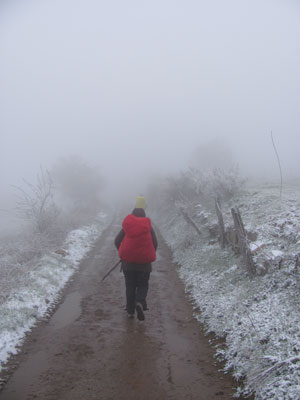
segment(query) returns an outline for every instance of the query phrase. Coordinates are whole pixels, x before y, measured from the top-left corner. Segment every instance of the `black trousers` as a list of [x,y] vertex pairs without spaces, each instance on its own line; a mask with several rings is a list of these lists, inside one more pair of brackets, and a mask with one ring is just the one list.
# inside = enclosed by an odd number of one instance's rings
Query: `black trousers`
[[143,309],[147,309],[146,297],[148,292],[149,284],[150,272],[141,271],[135,270],[125,270],[123,272],[125,277],[126,293],[126,297],[127,303],[126,308],[128,313],[133,314],[135,310],[136,303],[142,303]]

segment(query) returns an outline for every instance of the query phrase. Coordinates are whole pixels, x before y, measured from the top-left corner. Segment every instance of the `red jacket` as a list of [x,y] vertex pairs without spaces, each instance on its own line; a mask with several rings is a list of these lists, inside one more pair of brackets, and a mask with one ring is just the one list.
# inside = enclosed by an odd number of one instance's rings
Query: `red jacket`
[[156,260],[156,254],[152,239],[151,232],[151,220],[146,217],[137,217],[131,213],[123,220],[122,227],[125,233],[124,239],[123,239],[119,248],[119,255],[121,259],[129,263],[145,264]]

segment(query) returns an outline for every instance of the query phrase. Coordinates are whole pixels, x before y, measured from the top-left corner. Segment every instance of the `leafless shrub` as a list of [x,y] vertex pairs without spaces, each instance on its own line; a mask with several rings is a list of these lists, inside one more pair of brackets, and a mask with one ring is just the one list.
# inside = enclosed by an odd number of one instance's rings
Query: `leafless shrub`
[[42,168],[37,176],[37,180],[36,184],[33,184],[24,180],[26,188],[24,189],[18,186],[14,186],[18,190],[16,209],[18,215],[32,226],[34,231],[39,234],[49,235],[53,227],[57,220],[59,213],[59,211],[53,200],[53,182],[48,171],[44,172]]
[[[182,207],[192,215],[195,210],[195,206],[200,204],[206,208],[214,211],[214,199],[217,198],[219,202],[231,200],[243,187],[244,181],[239,174],[238,168],[232,168],[228,170],[215,169],[213,170],[200,170],[196,168],[191,168],[177,175],[167,178],[164,182],[160,182],[160,191],[152,184],[149,195],[153,200],[156,206],[163,207],[168,204],[175,204],[179,207]],[[151,191],[155,193],[159,192],[159,196],[151,195]]]

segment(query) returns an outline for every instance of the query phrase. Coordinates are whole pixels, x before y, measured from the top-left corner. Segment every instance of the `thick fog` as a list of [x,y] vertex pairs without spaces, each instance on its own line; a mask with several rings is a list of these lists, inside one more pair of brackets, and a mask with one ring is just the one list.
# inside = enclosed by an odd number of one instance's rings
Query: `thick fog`
[[[22,185],[22,178],[33,180],[40,166],[51,169],[59,158],[75,155],[98,168],[107,181],[107,191],[120,199],[127,188],[134,196],[145,189],[143,182],[155,175],[176,171],[200,160],[206,160],[209,167],[222,163],[222,157],[239,165],[242,172],[248,175],[278,176],[278,168],[270,135],[272,131],[281,160],[284,176],[299,175],[300,167],[299,155],[300,129],[300,3],[296,0],[209,0],[122,1],[76,0],[2,0],[0,4],[0,92],[1,178],[2,202],[10,196],[11,184]],[[212,160],[204,155],[211,154]]]

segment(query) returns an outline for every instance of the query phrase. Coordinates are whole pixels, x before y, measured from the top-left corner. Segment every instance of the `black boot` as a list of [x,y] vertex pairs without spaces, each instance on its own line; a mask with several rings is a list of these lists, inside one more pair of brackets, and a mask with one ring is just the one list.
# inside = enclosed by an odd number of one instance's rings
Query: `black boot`
[[136,306],[137,317],[140,321],[144,321],[145,320],[145,316],[143,311],[143,307],[141,303],[137,303]]

